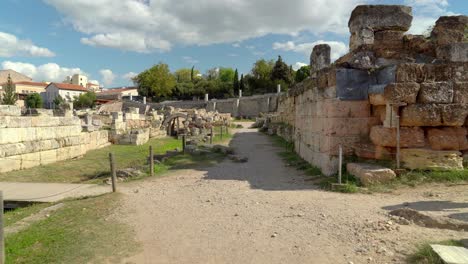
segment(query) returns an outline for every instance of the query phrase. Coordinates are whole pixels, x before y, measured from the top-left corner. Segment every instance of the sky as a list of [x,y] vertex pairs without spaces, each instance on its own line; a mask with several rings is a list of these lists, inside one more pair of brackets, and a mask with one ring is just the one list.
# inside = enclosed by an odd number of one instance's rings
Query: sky
[[12,69],[31,77],[36,81],[61,82],[68,75],[78,73],[87,74],[90,79],[106,87],[132,86],[131,77],[159,62],[167,63],[172,71],[193,66],[203,73],[214,67],[236,67],[240,73],[247,74],[257,59],[275,59],[280,54],[284,61],[296,69],[308,63],[311,50],[315,44],[328,43],[331,47],[333,60],[348,52],[349,32],[347,25],[351,11],[357,4],[405,4],[413,7],[413,22],[409,33],[421,34],[434,23],[439,16],[447,15],[468,14],[468,0],[254,0],[176,0],[0,0],[0,69]]

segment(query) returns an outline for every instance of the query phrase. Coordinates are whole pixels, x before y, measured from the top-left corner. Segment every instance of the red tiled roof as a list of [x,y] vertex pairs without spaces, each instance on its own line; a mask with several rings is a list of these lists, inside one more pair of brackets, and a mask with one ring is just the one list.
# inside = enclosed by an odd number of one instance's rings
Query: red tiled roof
[[37,86],[41,86],[45,87],[49,85],[47,83],[37,82],[22,81],[20,82],[16,82],[13,84],[21,84],[26,85]]
[[119,88],[107,89],[102,91],[101,94],[112,94],[119,93],[131,90],[135,90],[138,88],[136,87],[129,87],[127,88]]
[[55,85],[58,89],[67,90],[83,91],[85,92],[89,91],[86,88],[79,85],[70,84],[64,83],[52,83],[49,85]]

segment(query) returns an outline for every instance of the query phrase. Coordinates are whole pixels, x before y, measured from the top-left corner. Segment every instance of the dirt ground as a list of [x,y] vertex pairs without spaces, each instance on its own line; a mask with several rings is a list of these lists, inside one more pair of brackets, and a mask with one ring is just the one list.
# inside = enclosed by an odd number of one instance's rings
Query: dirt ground
[[400,225],[392,222],[388,216],[389,210],[406,206],[420,211],[446,215],[468,221],[468,186],[426,186],[401,190],[390,194],[345,194],[323,191],[305,180],[300,171],[286,166],[277,154],[278,150],[271,143],[268,137],[251,129],[240,129],[231,142],[237,154],[248,157],[248,163],[233,163],[227,159],[214,167],[204,169],[174,171],[167,177],[150,179],[132,183],[121,189],[125,194],[125,202],[117,212],[118,217],[133,227],[137,234],[137,239],[142,245],[142,251],[123,262],[128,263],[335,263],[404,263],[406,255],[414,250],[416,244],[425,241],[468,238],[468,232],[424,228],[414,225]]

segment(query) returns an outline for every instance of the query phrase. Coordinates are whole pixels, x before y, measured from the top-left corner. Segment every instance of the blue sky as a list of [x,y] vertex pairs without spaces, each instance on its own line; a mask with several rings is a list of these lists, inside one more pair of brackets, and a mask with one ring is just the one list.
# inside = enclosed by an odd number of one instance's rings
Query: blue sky
[[330,43],[333,57],[337,58],[347,52],[348,39],[347,22],[351,11],[358,3],[385,4],[405,4],[413,6],[414,21],[410,33],[421,33],[441,15],[468,14],[468,0],[462,0],[326,0],[256,0],[208,0],[200,1],[178,0],[159,0],[157,4],[152,0],[2,0],[0,12],[0,68],[11,68],[32,77],[37,81],[62,81],[66,75],[81,72],[107,87],[130,85],[129,77],[159,62],[166,62],[172,70],[193,65],[203,73],[208,69],[219,66],[237,68],[242,73],[247,73],[258,58],[274,59],[280,54],[288,64],[298,67],[307,62],[313,45],[324,41]]

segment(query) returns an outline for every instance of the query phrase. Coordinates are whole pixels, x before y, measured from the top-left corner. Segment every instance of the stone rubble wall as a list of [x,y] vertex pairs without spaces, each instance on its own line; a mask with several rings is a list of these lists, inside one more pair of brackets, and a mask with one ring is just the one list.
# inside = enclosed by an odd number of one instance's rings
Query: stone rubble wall
[[268,132],[278,134],[294,142],[296,152],[307,161],[320,168],[324,174],[331,175],[337,171],[337,148],[341,143],[345,155],[371,159],[395,159],[396,147],[396,130],[399,121],[400,132],[401,161],[407,169],[462,169],[463,156],[468,157],[467,123],[468,109],[468,36],[466,32],[468,25],[468,16],[442,17],[437,21],[430,38],[405,33],[410,27],[412,19],[412,8],[405,6],[357,6],[349,20],[350,38],[350,52],[329,65],[330,49],[322,44],[315,47],[311,55],[311,77],[300,83],[278,98],[277,112],[267,115]]
[[108,138],[108,131],[95,131],[90,133],[82,132],[81,120],[77,117],[33,116],[21,116],[21,112],[18,108],[10,106],[0,105],[0,173],[5,172],[30,168],[36,166],[48,164],[58,161],[70,159],[82,156],[88,151],[109,145]]
[[227,99],[221,100],[211,100],[207,102],[206,111],[217,111],[220,113],[229,113],[233,117],[249,117],[247,118],[257,117],[263,113],[263,114],[277,111],[278,103],[278,99],[282,93],[278,94],[269,94],[249,96],[238,98]]

